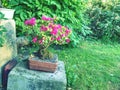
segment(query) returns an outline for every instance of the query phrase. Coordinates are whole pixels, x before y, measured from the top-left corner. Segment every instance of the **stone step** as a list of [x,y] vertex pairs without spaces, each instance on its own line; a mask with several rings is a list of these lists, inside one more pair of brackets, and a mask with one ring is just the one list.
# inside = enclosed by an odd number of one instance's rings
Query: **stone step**
[[66,86],[67,84],[65,71],[64,64],[61,60],[60,62],[59,60],[57,70],[53,73],[48,72],[38,71],[28,69],[28,64],[27,64],[28,62],[26,61],[24,61],[15,66],[15,69],[14,67],[10,73],[9,72],[8,83],[7,90],[66,90]]

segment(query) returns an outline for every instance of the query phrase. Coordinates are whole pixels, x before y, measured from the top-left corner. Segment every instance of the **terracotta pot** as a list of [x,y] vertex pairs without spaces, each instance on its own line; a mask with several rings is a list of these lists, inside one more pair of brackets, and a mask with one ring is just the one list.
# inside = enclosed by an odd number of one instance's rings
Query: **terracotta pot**
[[56,58],[53,58],[57,60],[42,60],[37,57],[30,57],[28,61],[29,65],[29,69],[35,70],[39,70],[49,72],[55,72],[55,70],[57,69],[58,63],[57,65],[58,58],[54,57]]

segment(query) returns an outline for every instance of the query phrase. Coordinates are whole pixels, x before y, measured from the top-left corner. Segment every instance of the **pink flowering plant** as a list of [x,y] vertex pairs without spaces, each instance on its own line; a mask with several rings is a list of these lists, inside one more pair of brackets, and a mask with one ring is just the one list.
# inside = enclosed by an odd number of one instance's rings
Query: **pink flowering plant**
[[[67,27],[55,23],[56,19],[57,18],[52,18],[44,16],[43,15],[39,23],[38,21],[37,21],[35,17],[34,19],[34,17],[28,20],[27,20],[24,22],[28,29],[27,31],[29,32],[27,33],[29,37],[30,35],[32,43],[33,44],[38,47],[39,47],[39,48],[38,52],[40,56],[47,57],[51,57],[47,54],[45,53],[49,53],[50,54],[47,49],[48,49],[48,47],[52,44],[60,44],[58,45],[67,44],[70,42],[70,37],[69,39],[71,32],[71,30]],[[36,23],[38,22],[38,24]]]

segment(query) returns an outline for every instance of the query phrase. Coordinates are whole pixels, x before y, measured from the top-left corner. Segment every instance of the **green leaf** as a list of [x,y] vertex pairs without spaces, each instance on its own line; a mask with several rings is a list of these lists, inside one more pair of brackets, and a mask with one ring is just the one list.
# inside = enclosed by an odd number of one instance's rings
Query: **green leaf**
[[12,6],[16,6],[19,5],[19,1],[13,0],[12,0],[8,3]]
[[4,17],[4,15],[1,11],[0,13],[0,19],[3,19]]
[[20,18],[24,21],[25,20],[24,16],[24,12],[21,12],[20,14]]
[[51,5],[54,5],[58,8],[56,9],[61,9],[61,6],[59,2],[55,1],[52,0],[51,3]]
[[27,7],[32,8],[33,6],[33,5],[26,1],[24,1],[23,4],[25,4]]

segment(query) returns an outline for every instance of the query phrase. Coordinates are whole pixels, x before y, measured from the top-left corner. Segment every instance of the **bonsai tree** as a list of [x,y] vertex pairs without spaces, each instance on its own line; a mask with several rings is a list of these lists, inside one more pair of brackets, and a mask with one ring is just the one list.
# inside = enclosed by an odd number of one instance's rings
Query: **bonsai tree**
[[36,22],[38,22],[34,17],[30,19],[26,20],[25,21],[26,28],[25,29],[23,32],[26,33],[26,37],[27,35],[30,40],[33,46],[34,45],[37,49],[38,47],[37,55],[38,53],[38,56],[44,59],[47,58],[51,58],[53,57],[52,53],[48,50],[49,46],[53,44],[60,44],[58,45],[68,44],[70,41],[70,37],[71,31],[68,27],[60,25],[61,24],[56,24],[55,21],[57,20],[56,17],[52,18],[44,16],[42,16],[41,20],[38,20],[41,21],[37,24]]

